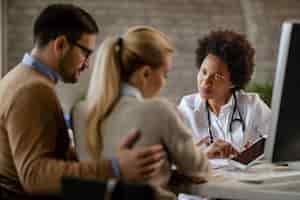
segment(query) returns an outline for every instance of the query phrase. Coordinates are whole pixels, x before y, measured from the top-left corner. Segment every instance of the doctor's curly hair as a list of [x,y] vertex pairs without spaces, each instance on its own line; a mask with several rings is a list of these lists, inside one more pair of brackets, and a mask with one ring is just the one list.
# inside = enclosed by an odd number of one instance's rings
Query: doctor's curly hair
[[196,64],[198,69],[200,69],[202,63],[205,58],[208,54],[212,54],[216,56],[222,60],[227,64],[229,69],[231,82],[235,85],[235,90],[244,89],[245,87],[251,79],[253,73],[254,67],[254,57],[255,51],[254,49],[244,35],[228,30],[219,30],[210,32],[209,34],[198,40],[198,46],[196,50]]

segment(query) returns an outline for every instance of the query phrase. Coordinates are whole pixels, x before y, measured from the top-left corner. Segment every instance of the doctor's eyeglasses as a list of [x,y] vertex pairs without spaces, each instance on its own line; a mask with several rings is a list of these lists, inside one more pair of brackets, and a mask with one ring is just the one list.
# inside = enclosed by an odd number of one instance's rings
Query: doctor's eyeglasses
[[225,82],[225,76],[218,73],[213,74],[209,75],[205,69],[204,70],[200,70],[198,75],[199,81],[201,82],[205,80],[209,81],[212,84],[218,84],[223,82],[224,80]]

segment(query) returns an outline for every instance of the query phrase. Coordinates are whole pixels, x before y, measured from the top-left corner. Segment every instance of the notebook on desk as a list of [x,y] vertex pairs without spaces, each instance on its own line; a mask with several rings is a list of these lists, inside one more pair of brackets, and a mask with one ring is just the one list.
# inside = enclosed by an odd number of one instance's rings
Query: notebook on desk
[[263,137],[258,138],[251,146],[243,151],[238,155],[228,160],[230,165],[244,170],[250,167],[258,161],[262,159],[263,157],[266,138],[266,137],[261,136]]
[[250,167],[258,161],[262,159],[263,158],[264,148],[266,139],[265,137],[261,137],[255,141],[250,147],[243,151],[238,155],[232,158],[216,159],[210,159],[210,163],[212,168],[215,169],[223,168],[232,167],[240,169],[245,170]]

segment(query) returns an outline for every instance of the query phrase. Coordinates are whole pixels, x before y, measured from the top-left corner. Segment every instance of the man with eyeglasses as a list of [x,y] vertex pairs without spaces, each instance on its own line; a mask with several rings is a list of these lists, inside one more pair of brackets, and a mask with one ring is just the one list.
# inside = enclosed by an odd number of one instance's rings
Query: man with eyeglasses
[[55,193],[60,191],[61,180],[62,176],[76,176],[84,178],[97,178],[105,180],[113,177],[136,181],[143,180],[155,174],[161,165],[165,154],[160,145],[130,149],[133,142],[138,138],[138,133],[134,132],[128,135],[119,146],[114,157],[97,161],[93,161],[82,163],[77,161],[75,153],[70,147],[70,143],[62,109],[54,90],[55,85],[59,80],[69,83],[77,82],[81,71],[88,67],[90,54],[94,51],[98,29],[97,24],[87,12],[76,6],[67,4],[57,4],[46,7],[37,18],[34,24],[34,46],[31,52],[25,54],[20,64],[15,67],[0,81],[0,177],[0,199],[32,199],[31,194]]

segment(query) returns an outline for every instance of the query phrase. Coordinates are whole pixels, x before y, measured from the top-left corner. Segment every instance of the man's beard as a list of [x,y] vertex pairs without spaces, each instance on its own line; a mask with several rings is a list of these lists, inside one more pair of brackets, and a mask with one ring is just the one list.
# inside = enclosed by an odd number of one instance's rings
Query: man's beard
[[68,83],[76,83],[78,81],[76,75],[77,74],[71,73],[73,72],[69,70],[72,69],[73,66],[69,66],[66,61],[67,60],[66,58],[68,54],[68,52],[64,55],[66,56],[61,57],[59,61],[59,73],[61,77],[63,82]]

